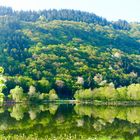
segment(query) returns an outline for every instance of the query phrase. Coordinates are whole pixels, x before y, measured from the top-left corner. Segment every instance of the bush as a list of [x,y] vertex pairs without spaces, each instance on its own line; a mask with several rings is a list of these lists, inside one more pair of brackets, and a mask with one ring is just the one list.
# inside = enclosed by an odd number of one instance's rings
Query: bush
[[132,85],[128,86],[127,91],[127,96],[128,100],[140,100],[140,84],[130,84]]
[[51,86],[48,80],[47,80],[43,78],[37,82],[37,90],[41,92],[49,92]]
[[127,93],[127,87],[123,87],[115,89],[117,90],[117,98],[118,100],[122,100],[123,101],[128,100]]
[[3,103],[5,96],[3,93],[0,93],[0,103]]
[[23,94],[23,90],[22,87],[16,86],[15,88],[10,90],[11,95],[12,99],[16,102],[18,102],[22,101],[26,99],[25,97],[26,97],[24,93]]
[[117,96],[115,88],[111,86],[106,86],[108,87],[103,87],[93,90],[93,93],[94,97],[92,97],[96,100],[116,100]]
[[58,100],[59,99],[58,95],[57,95],[55,90],[53,88],[51,91],[50,89],[49,96],[49,100]]
[[110,85],[108,86],[97,88],[92,91],[93,90],[88,89],[84,90],[80,90],[76,91],[75,96],[74,94],[75,99],[83,101],[86,100],[94,100],[111,101],[127,101],[125,100],[132,101],[140,101],[140,84],[133,84],[127,87],[123,87],[115,89],[115,87]]
[[93,100],[93,91],[90,89],[84,89],[86,90],[81,90],[77,91],[75,95],[74,94],[75,99],[80,100],[84,100],[82,101],[87,100]]
[[43,93],[39,95],[39,99],[42,100],[49,100],[49,94],[45,93]]

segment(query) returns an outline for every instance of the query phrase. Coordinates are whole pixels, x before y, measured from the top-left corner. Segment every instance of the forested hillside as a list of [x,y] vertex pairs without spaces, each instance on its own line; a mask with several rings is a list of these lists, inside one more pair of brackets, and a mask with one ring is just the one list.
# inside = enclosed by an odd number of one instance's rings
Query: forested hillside
[[76,90],[89,88],[93,89],[97,87],[101,87],[111,83],[115,85],[115,87],[127,86],[133,83],[140,83],[140,23],[129,23],[125,20],[121,20],[114,22],[108,21],[105,19],[94,14],[85,12],[70,10],[46,10],[35,12],[37,11],[15,11],[8,7],[0,7],[0,65],[5,69],[6,83],[7,87],[4,92],[8,94],[10,89],[14,88],[16,85],[21,86],[26,93],[30,87],[34,86],[39,93],[48,93],[51,89],[55,89],[60,98],[72,98]]

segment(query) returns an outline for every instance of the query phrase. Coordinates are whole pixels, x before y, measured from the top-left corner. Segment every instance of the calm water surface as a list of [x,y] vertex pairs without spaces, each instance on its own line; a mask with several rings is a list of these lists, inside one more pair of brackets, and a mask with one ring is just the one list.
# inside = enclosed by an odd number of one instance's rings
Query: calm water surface
[[39,139],[55,139],[59,138],[65,139],[88,140],[100,139],[106,140],[110,139],[129,140],[133,139],[138,140],[140,139],[140,107],[119,107],[103,106],[81,105],[68,105],[46,104],[39,104],[33,105],[21,104],[17,104],[12,106],[5,106],[0,108],[0,135],[4,137],[17,135],[23,135],[27,137],[33,135]]

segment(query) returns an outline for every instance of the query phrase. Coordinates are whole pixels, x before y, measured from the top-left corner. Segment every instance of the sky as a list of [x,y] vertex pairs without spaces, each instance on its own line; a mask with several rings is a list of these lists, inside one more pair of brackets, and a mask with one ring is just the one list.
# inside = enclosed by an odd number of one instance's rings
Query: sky
[[16,10],[32,10],[51,9],[72,9],[85,11],[94,13],[99,16],[106,18],[111,21],[113,20],[124,19],[130,22],[132,22],[136,21],[140,22],[140,0],[0,0],[0,5],[3,6],[9,6]]

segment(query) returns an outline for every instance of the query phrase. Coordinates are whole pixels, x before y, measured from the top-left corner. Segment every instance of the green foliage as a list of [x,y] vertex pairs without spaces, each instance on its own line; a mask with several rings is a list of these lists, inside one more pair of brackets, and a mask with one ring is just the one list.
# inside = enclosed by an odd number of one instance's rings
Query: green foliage
[[28,100],[31,102],[38,102],[40,99],[43,100],[40,96],[40,93],[37,92],[35,87],[31,85],[29,88],[28,95]]
[[4,72],[4,70],[1,66],[0,68],[0,74],[3,74]]
[[117,91],[117,96],[118,100],[122,100],[123,101],[127,100],[127,87],[121,87],[116,89]]
[[49,94],[43,93],[39,95],[39,99],[42,100],[49,100]]
[[79,100],[84,101],[93,100],[93,91],[92,93],[91,89],[88,89],[84,90],[80,90],[75,93],[74,97]]
[[5,96],[2,92],[5,87],[6,89],[5,81],[6,83],[6,81],[2,74],[4,73],[4,70],[1,66],[0,68],[0,103],[3,103]]
[[0,76],[0,93],[2,93],[3,89],[6,88],[5,82],[6,82],[5,78],[1,75]]
[[140,101],[140,84],[132,84],[127,87],[123,87],[115,89],[115,87],[111,86],[111,85],[103,87],[97,88],[93,90],[88,89],[84,90],[81,90],[77,91],[74,97],[78,100],[82,101],[86,100],[86,101],[90,100],[89,101],[97,100],[106,101]]
[[5,98],[5,95],[2,93],[0,93],[0,103],[3,103]]
[[133,85],[128,86],[127,90],[127,94],[128,100],[140,100],[140,84],[131,84]]
[[22,87],[16,86],[15,88],[10,90],[10,92],[12,99],[16,102],[20,102],[25,100],[26,98],[26,96],[24,92],[23,91]]
[[49,100],[53,100],[51,101],[55,100],[58,100],[59,99],[58,95],[57,95],[55,90],[53,88],[51,91],[50,89],[49,96]]
[[93,93],[94,95],[93,99],[94,98],[96,100],[116,100],[117,99],[116,95],[117,95],[115,88],[111,86],[105,86],[107,87],[102,87],[98,89],[94,89]]
[[35,87],[31,85],[29,88],[29,93],[28,91],[29,96],[33,96],[36,92],[36,88]]
[[[17,85],[23,88],[24,92],[28,92],[29,87],[32,85],[36,88],[36,93],[48,93],[51,89],[55,89],[60,98],[72,98],[76,90],[82,89],[97,88],[107,86],[107,83],[113,83],[116,87],[127,86],[133,83],[140,83],[140,63],[139,58],[140,46],[139,37],[140,27],[139,23],[132,24],[122,20],[115,22],[110,22],[93,14],[79,11],[69,10],[45,10],[37,12],[35,11],[21,11],[17,12],[8,7],[0,7],[1,14],[0,19],[0,39],[1,37],[0,46],[0,64],[4,67],[7,78],[6,85],[7,85],[6,94]],[[115,98],[114,93],[113,89],[105,88],[106,92],[113,92],[110,96],[110,98]],[[4,71],[0,67],[0,74]],[[1,92],[4,88],[0,88]]]
[[49,91],[51,87],[49,81],[43,78],[44,79],[39,80],[37,83],[37,87],[39,91],[44,92],[48,92]]

